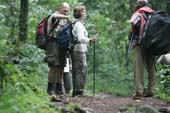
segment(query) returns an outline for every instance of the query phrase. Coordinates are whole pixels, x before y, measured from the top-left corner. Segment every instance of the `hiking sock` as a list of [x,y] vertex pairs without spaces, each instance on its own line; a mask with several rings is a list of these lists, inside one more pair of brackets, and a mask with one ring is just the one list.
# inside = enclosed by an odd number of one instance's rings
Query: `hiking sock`
[[52,95],[53,83],[48,82],[47,91],[48,94],[51,95]]

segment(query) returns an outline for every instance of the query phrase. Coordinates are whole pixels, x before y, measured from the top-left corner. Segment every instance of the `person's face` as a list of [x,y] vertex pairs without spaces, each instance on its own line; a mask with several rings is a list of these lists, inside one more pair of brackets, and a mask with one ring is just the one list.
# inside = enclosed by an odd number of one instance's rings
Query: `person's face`
[[64,15],[68,15],[69,9],[69,7],[64,7],[64,6],[60,9],[60,13]]
[[81,13],[81,19],[85,19],[86,17],[86,10],[84,9]]

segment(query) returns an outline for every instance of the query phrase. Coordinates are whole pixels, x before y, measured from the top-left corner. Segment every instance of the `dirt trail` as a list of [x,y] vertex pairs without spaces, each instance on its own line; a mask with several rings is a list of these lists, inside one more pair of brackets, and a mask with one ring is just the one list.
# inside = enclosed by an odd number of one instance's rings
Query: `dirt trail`
[[84,108],[88,108],[93,109],[94,112],[97,113],[117,113],[120,107],[126,105],[138,106],[141,105],[149,105],[153,107],[158,109],[166,107],[167,108],[168,106],[167,102],[164,101],[159,99],[153,98],[149,97],[151,98],[143,98],[139,101],[133,100],[132,97],[118,97],[110,95],[108,96],[106,96],[102,98],[101,99],[102,95],[100,98],[94,97],[79,97],[71,98],[70,102],[76,103],[80,105]]

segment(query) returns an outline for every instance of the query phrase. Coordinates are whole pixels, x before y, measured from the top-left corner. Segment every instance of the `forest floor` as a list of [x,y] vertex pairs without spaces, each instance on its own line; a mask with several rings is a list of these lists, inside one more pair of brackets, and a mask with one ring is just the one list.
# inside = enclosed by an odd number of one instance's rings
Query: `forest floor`
[[[80,105],[83,108],[87,108],[93,110],[93,112],[91,113],[118,113],[120,107],[128,105],[132,106],[136,106],[147,105],[154,107],[154,108],[159,110],[160,109],[168,108],[169,110],[169,104],[163,100],[152,97],[147,98],[143,98],[140,100],[133,100],[132,97],[119,97],[111,95],[101,94],[103,95],[95,96],[96,97],[92,96],[78,97],[73,97],[75,98],[70,97],[70,102]],[[170,112],[163,112],[166,113],[170,113]]]

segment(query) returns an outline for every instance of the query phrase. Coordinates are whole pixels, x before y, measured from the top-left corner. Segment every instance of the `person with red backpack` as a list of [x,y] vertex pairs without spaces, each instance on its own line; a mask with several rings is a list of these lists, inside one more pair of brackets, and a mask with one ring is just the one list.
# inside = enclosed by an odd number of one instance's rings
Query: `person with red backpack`
[[[147,0],[137,0],[136,5],[136,11],[132,16],[130,20],[131,24],[131,29],[130,36],[131,44],[134,50],[134,79],[135,87],[136,91],[133,97],[133,99],[139,99],[144,96],[145,97],[150,97],[154,95],[154,94],[155,76],[155,56],[154,56],[149,53],[144,49],[142,47],[140,44],[142,38],[144,25],[145,25],[146,21],[145,17],[154,12],[151,8],[147,6],[148,2]],[[144,72],[145,64],[148,74],[148,84],[146,94],[144,94]]]
[[[60,28],[61,27],[65,24],[66,24],[66,21],[69,21],[69,17],[67,16],[69,9],[69,4],[65,2],[64,3],[63,2],[59,8],[59,10],[52,14],[49,18],[47,24],[48,43],[46,50],[46,53],[45,62],[48,63],[49,68],[48,79],[47,93],[50,95],[54,93],[53,92],[56,94],[62,94],[64,93],[63,84],[63,70],[65,66],[66,62],[66,51],[64,48],[60,48],[58,44],[57,43],[57,32]],[[52,30],[54,27],[54,29],[51,33],[51,28]]]

